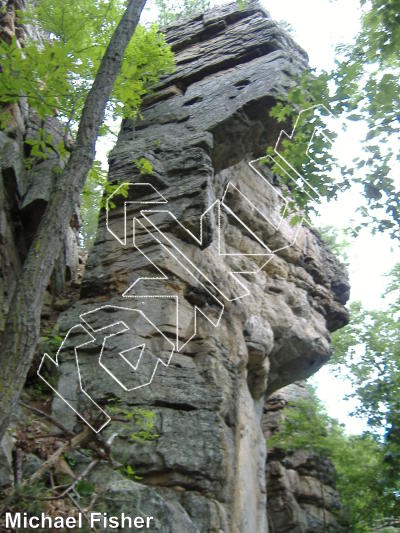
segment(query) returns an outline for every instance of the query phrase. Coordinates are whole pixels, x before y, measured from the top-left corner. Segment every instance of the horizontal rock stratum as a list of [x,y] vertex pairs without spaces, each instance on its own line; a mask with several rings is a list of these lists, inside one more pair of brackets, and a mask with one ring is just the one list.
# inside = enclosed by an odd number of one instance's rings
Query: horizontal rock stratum
[[[130,438],[136,422],[111,421],[100,434],[106,437],[118,432],[113,444],[114,458],[143,477],[140,484],[105,465],[91,475],[102,491],[99,501],[110,512],[154,516],[153,532],[193,532],[265,533],[267,529],[266,483],[265,478],[266,444],[260,423],[266,398],[271,392],[314,373],[330,356],[329,332],[347,323],[345,304],[349,290],[344,270],[313,229],[293,227],[280,214],[283,201],[277,180],[271,175],[263,177],[249,166],[249,161],[264,154],[268,144],[274,144],[281,128],[268,116],[272,105],[287,92],[296,74],[307,66],[307,55],[259,5],[251,3],[239,10],[236,4],[223,6],[166,28],[166,36],[176,55],[176,69],[147,96],[138,121],[124,121],[117,143],[110,156],[109,180],[131,183],[128,198],[114,197],[116,207],[101,215],[97,239],[89,257],[79,302],[63,314],[59,322],[64,331],[80,323],[96,340],[78,350],[79,367],[84,389],[105,413],[112,415],[111,405],[126,413],[138,407],[153,411],[158,438],[142,443]],[[97,421],[79,388],[74,352],[66,352],[60,360],[58,392],[97,428],[106,420],[104,412]],[[79,420],[71,409],[57,396],[52,411],[72,428]],[[139,174],[137,162],[144,156],[153,165],[152,174]],[[82,327],[73,329],[70,339],[76,347],[86,339]]]

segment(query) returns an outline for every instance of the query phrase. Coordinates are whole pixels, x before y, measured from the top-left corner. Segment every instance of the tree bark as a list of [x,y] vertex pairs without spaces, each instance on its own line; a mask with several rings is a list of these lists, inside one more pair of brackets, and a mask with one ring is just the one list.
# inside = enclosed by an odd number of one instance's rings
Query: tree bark
[[146,0],[129,0],[127,7],[109,43],[84,106],[78,130],[75,146],[62,174],[58,177],[56,185],[42,220],[24,263],[18,283],[11,300],[3,337],[0,356],[0,440],[6,430],[11,413],[16,407],[31,364],[39,336],[40,316],[45,291],[62,245],[63,236],[79,200],[79,196],[95,156],[95,147],[99,129],[103,121],[105,109],[117,76],[120,71],[123,56],[137,25]]

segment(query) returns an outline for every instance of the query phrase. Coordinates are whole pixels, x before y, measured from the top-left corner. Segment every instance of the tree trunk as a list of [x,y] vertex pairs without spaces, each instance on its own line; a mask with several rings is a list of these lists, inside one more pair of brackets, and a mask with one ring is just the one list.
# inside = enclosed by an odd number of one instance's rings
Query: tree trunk
[[0,440],[6,429],[10,415],[16,407],[32,361],[39,335],[40,317],[44,294],[50,278],[56,259],[60,253],[63,235],[71,218],[95,155],[95,147],[99,128],[103,122],[105,109],[116,78],[120,71],[123,55],[136,27],[146,0],[129,0],[126,10],[110,41],[93,84],[86,100],[80,122],[75,146],[63,172],[59,177],[36,235],[27,256],[10,304],[2,342],[0,357]]

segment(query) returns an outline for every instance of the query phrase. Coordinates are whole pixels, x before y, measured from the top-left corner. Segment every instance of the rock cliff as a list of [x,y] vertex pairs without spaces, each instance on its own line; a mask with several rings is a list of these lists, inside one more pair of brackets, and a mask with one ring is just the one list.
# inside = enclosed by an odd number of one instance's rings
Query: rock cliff
[[[266,466],[267,504],[267,513],[270,533],[281,533],[288,532],[293,533],[336,532],[347,531],[345,525],[345,518],[338,493],[335,488],[335,471],[331,461],[314,453],[306,450],[284,451],[277,446],[268,450],[268,460]],[[267,439],[279,430],[283,410],[288,407],[289,403],[295,408],[297,402],[311,399],[311,395],[303,383],[299,382],[287,386],[271,395],[266,402],[264,410],[263,425],[264,434]]]
[[[82,422],[76,412],[105,438],[113,437],[113,458],[126,468],[118,472],[105,463],[93,470],[89,477],[96,487],[98,509],[154,516],[154,532],[201,532],[264,533],[268,530],[265,469],[266,445],[261,425],[266,397],[283,386],[315,373],[330,356],[329,332],[347,323],[345,304],[349,289],[345,273],[315,232],[305,227],[292,227],[280,213],[284,202],[277,179],[269,173],[264,176],[247,163],[264,154],[267,145],[275,143],[279,129],[268,113],[277,98],[287,92],[293,77],[307,65],[307,56],[258,4],[251,3],[239,10],[236,4],[220,7],[166,29],[166,37],[176,55],[176,71],[163,79],[146,99],[138,121],[125,121],[110,157],[109,181],[130,183],[127,198],[114,195],[114,207],[101,215],[97,238],[88,260],[79,301],[60,316],[59,326],[70,335],[58,359],[59,378],[52,413],[71,428]],[[145,442],[132,438],[138,408],[152,412],[156,434]],[[137,162],[144,156],[154,168],[150,174],[140,175]],[[74,460],[83,469],[88,459],[78,453]],[[124,471],[141,477],[140,483]],[[48,359],[48,369],[56,366]]]

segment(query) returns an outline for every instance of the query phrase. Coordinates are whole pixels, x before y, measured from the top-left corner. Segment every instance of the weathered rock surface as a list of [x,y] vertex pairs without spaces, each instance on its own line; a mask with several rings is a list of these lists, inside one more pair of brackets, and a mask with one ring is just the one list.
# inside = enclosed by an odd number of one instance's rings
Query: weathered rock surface
[[[267,512],[270,532],[275,533],[291,532],[296,533],[317,533],[346,531],[344,524],[344,519],[339,496],[335,488],[335,472],[332,463],[328,460],[310,451],[300,450],[284,452],[278,446],[268,451],[268,459],[266,467],[267,499]],[[295,406],[297,401],[310,399],[310,394],[302,382],[289,385],[270,396],[265,406],[263,421],[263,428],[266,439],[270,437],[279,429],[283,410],[288,406],[289,402]]]
[[[9,302],[13,293],[18,276],[28,249],[43,214],[51,192],[53,180],[57,178],[54,169],[64,165],[58,155],[51,151],[46,160],[33,159],[28,167],[30,147],[26,140],[36,139],[41,126],[52,137],[56,146],[63,138],[63,127],[56,118],[48,119],[43,125],[22,97],[18,104],[0,106],[3,112],[10,111],[11,121],[5,130],[0,132],[0,319],[0,333],[2,332]],[[72,221],[65,235],[64,246],[56,265],[52,283],[52,294],[60,293],[67,282],[75,277],[78,265],[77,230],[79,223],[77,219]],[[25,0],[0,0],[0,39],[9,42],[15,35],[19,46],[23,46],[27,35],[38,38],[34,28],[18,25],[16,21],[16,10],[25,9]]]
[[13,461],[12,454],[14,442],[10,435],[5,434],[0,443],[0,488],[11,483],[13,480]]
[[[346,324],[347,279],[337,262],[315,233],[306,228],[294,228],[279,214],[283,199],[271,175],[263,179],[247,163],[265,152],[266,145],[275,142],[279,129],[267,113],[278,96],[287,92],[292,76],[306,66],[306,55],[259,5],[251,3],[239,11],[236,4],[221,7],[165,30],[176,55],[176,68],[147,99],[139,121],[123,123],[118,141],[110,156],[110,179],[131,182],[128,199],[115,198],[117,206],[108,212],[109,233],[103,213],[95,245],[88,259],[80,301],[64,313],[59,323],[65,331],[83,320],[97,340],[81,347],[89,338],[80,327],[70,332],[70,344],[78,347],[79,367],[84,389],[107,413],[111,404],[126,413],[139,406],[155,413],[155,429],[159,437],[141,444],[130,437],[135,425],[113,420],[100,435],[119,433],[113,444],[113,457],[143,477],[140,484],[104,467],[100,476],[94,471],[93,478],[107,494],[106,502],[134,515],[148,510],[158,520],[153,532],[204,532],[261,533],[267,532],[265,467],[266,449],[261,421],[266,394],[314,373],[330,356],[329,331]],[[75,354],[66,350],[60,358],[59,393],[97,429],[107,420],[79,390]],[[53,413],[72,428],[79,420],[58,396],[53,403]],[[153,166],[152,175],[140,176],[134,161],[146,156]],[[106,340],[102,350],[104,334],[116,334]],[[121,333],[121,322],[129,327]],[[135,246],[132,241],[134,217]]]

